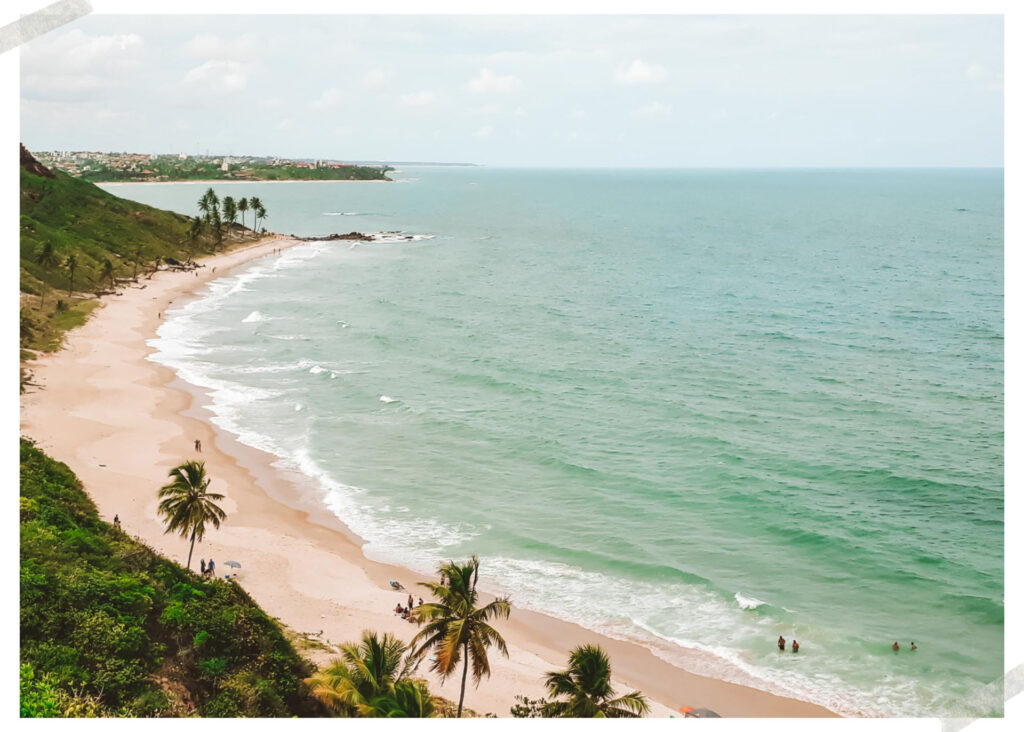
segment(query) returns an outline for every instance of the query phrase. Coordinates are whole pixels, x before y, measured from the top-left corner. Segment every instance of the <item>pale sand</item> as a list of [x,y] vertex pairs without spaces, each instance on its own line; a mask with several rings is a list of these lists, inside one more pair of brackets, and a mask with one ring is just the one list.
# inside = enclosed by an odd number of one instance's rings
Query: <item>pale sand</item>
[[[118,513],[125,530],[169,557],[184,563],[189,549],[185,540],[165,533],[156,513],[156,493],[172,467],[187,459],[201,457],[213,479],[211,489],[226,494],[227,522],[196,549],[192,564],[213,556],[223,577],[226,560],[235,559],[243,565],[237,580],[267,612],[297,632],[321,635],[329,644],[357,640],[364,628],[393,632],[408,642],[417,628],[393,615],[394,605],[407,597],[388,588],[388,579],[397,579],[417,597],[424,593],[415,583],[427,579],[410,571],[370,561],[362,553],[357,538],[317,501],[315,488],[304,477],[273,466],[274,457],[246,446],[211,425],[204,394],[179,380],[171,370],[146,360],[152,349],[145,344],[161,321],[157,317],[172,301],[180,304],[205,283],[238,264],[302,242],[286,237],[279,237],[207,259],[199,274],[160,272],[147,281],[145,289],[128,288],[121,297],[108,297],[87,324],[69,334],[65,349],[30,365],[40,387],[21,397],[21,432],[77,474],[107,521]],[[467,688],[466,707],[507,717],[514,695],[542,696],[542,673],[564,667],[569,650],[581,642],[599,642],[611,656],[618,689],[640,688],[654,703],[653,716],[669,716],[682,704],[711,707],[724,716],[773,717],[836,716],[824,708],[743,686],[688,673],[660,659],[640,645],[614,640],[544,615],[514,608],[511,619],[496,623],[509,644],[509,659],[491,652],[492,674],[476,688]],[[458,698],[458,677],[442,685],[431,677],[435,692],[454,700]],[[202,456],[192,450],[195,438],[202,440]],[[482,573],[486,579],[487,558],[482,556]]]

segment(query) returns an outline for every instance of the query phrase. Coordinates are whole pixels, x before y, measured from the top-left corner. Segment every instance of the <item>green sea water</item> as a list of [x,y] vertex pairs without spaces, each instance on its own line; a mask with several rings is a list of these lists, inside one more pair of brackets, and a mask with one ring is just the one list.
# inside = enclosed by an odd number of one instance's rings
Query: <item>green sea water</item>
[[[415,240],[310,243],[249,265],[212,285],[204,297],[167,314],[154,357],[213,393],[215,422],[314,478],[323,501],[364,538],[369,556],[429,571],[439,560],[479,553],[490,588],[512,592],[513,602],[649,645],[664,658],[696,671],[815,701],[842,713],[906,716],[1002,714],[1001,688],[989,686],[1003,671],[1003,183],[1001,170],[585,171],[408,168],[397,183],[217,184],[220,195],[259,195],[270,212],[267,228],[288,233],[403,231]],[[112,186],[116,194],[191,213],[205,185]],[[777,635],[800,640],[800,655],[776,651]],[[893,640],[918,651],[891,652]]]

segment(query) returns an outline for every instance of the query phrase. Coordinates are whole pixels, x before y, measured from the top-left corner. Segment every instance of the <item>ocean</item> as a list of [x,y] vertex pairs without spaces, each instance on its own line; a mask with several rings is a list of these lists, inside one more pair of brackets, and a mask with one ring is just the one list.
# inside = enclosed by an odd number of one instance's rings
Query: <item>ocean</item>
[[[201,298],[165,313],[152,358],[212,392],[215,423],[311,477],[323,502],[363,539],[367,556],[427,571],[446,559],[479,553],[487,589],[512,593],[513,603],[644,644],[684,668],[816,702],[842,714],[958,717],[1002,714],[1003,618],[1003,170],[551,170],[409,167],[392,183],[218,183],[217,194],[261,197],[271,230],[308,236],[340,232],[403,232],[374,242],[312,242],[247,265],[211,285]],[[193,215],[206,184],[108,186],[118,195]],[[777,652],[778,635],[801,642],[800,654]]]

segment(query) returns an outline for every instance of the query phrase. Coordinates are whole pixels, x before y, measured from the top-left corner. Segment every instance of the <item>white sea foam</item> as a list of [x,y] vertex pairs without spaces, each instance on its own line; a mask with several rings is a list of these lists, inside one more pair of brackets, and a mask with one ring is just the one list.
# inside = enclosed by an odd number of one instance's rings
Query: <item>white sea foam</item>
[[323,373],[327,370],[319,365],[314,365],[309,369],[309,373],[314,374],[318,374]]
[[379,397],[379,401],[385,403],[392,403],[398,400],[387,395],[382,395]]
[[745,596],[738,591],[734,596],[740,608],[746,610],[751,610],[756,608],[765,604],[763,601],[753,598]]
[[258,310],[254,310],[247,316],[241,321],[244,323],[249,323],[265,321],[266,319]]

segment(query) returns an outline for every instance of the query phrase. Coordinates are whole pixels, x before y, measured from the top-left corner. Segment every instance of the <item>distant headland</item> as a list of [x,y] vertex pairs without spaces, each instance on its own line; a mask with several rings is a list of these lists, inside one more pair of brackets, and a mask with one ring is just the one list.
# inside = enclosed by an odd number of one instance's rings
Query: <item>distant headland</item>
[[45,165],[65,172],[74,177],[93,182],[245,181],[326,180],[370,180],[391,181],[387,173],[395,169],[386,163],[363,164],[347,161],[319,159],[289,159],[280,157],[199,155],[80,151],[47,151],[36,153],[36,157]]

